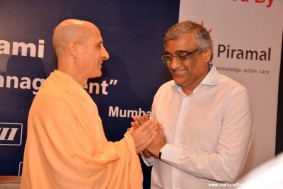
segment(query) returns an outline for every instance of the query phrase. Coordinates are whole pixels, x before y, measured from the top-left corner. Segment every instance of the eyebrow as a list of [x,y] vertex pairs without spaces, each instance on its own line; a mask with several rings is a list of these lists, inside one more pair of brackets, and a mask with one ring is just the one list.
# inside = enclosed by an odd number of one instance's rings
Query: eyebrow
[[[190,52],[192,51],[182,50],[178,50],[174,51],[174,53],[179,53],[186,52]],[[162,54],[166,55],[170,54],[171,55],[173,54],[167,51],[166,51]]]
[[166,51],[162,54],[165,55],[172,54],[170,52]]

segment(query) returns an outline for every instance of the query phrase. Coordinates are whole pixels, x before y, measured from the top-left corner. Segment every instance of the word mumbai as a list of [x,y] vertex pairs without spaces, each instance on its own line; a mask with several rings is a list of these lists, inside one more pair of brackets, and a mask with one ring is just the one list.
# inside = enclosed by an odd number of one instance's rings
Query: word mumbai
[[0,54],[12,55],[27,56],[33,57],[44,58],[44,40],[40,39],[38,40],[38,44],[31,43],[17,42],[11,42],[4,40],[0,40]]
[[13,146],[18,146],[22,144],[22,140],[23,124],[19,123],[12,123],[0,122],[0,145]]
[[271,48],[269,48],[266,50],[259,50],[261,51],[255,50],[250,50],[236,49],[230,48],[230,45],[227,45],[219,44],[218,47],[217,57],[225,56],[223,57],[228,58],[234,59],[233,58],[237,59],[250,60],[251,60],[270,61],[271,57]]
[[152,113],[149,111],[146,112],[144,111],[140,108],[137,110],[130,110],[122,109],[118,106],[112,107],[114,106],[109,106],[109,110],[108,115],[110,117],[115,117],[128,118],[132,118],[133,116],[142,115],[146,113],[146,114],[150,115]]

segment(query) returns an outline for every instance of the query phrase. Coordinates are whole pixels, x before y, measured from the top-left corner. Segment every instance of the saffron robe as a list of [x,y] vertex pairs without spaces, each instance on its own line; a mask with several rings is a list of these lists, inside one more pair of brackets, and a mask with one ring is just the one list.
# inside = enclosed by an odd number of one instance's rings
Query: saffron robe
[[21,189],[141,189],[143,177],[140,162],[135,150],[135,145],[130,134],[127,132],[122,140],[115,142],[110,142],[106,139],[97,107],[87,92],[74,80],[70,76],[56,70],[46,79],[34,100],[29,113],[27,138],[24,155]]

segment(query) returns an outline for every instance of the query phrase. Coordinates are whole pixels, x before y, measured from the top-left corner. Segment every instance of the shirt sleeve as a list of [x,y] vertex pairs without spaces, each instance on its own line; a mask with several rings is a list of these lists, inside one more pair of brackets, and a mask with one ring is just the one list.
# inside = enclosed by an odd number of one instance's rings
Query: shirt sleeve
[[155,162],[155,158],[153,157],[147,158],[142,155],[141,157],[144,163],[148,166],[153,166]]

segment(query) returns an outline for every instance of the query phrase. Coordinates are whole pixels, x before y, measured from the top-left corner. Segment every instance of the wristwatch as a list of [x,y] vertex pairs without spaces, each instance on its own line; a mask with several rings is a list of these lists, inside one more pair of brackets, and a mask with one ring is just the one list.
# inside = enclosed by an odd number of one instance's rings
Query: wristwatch
[[164,146],[160,149],[158,158],[161,159],[162,154]]
[[163,152],[159,151],[159,159],[161,159],[162,153]]

